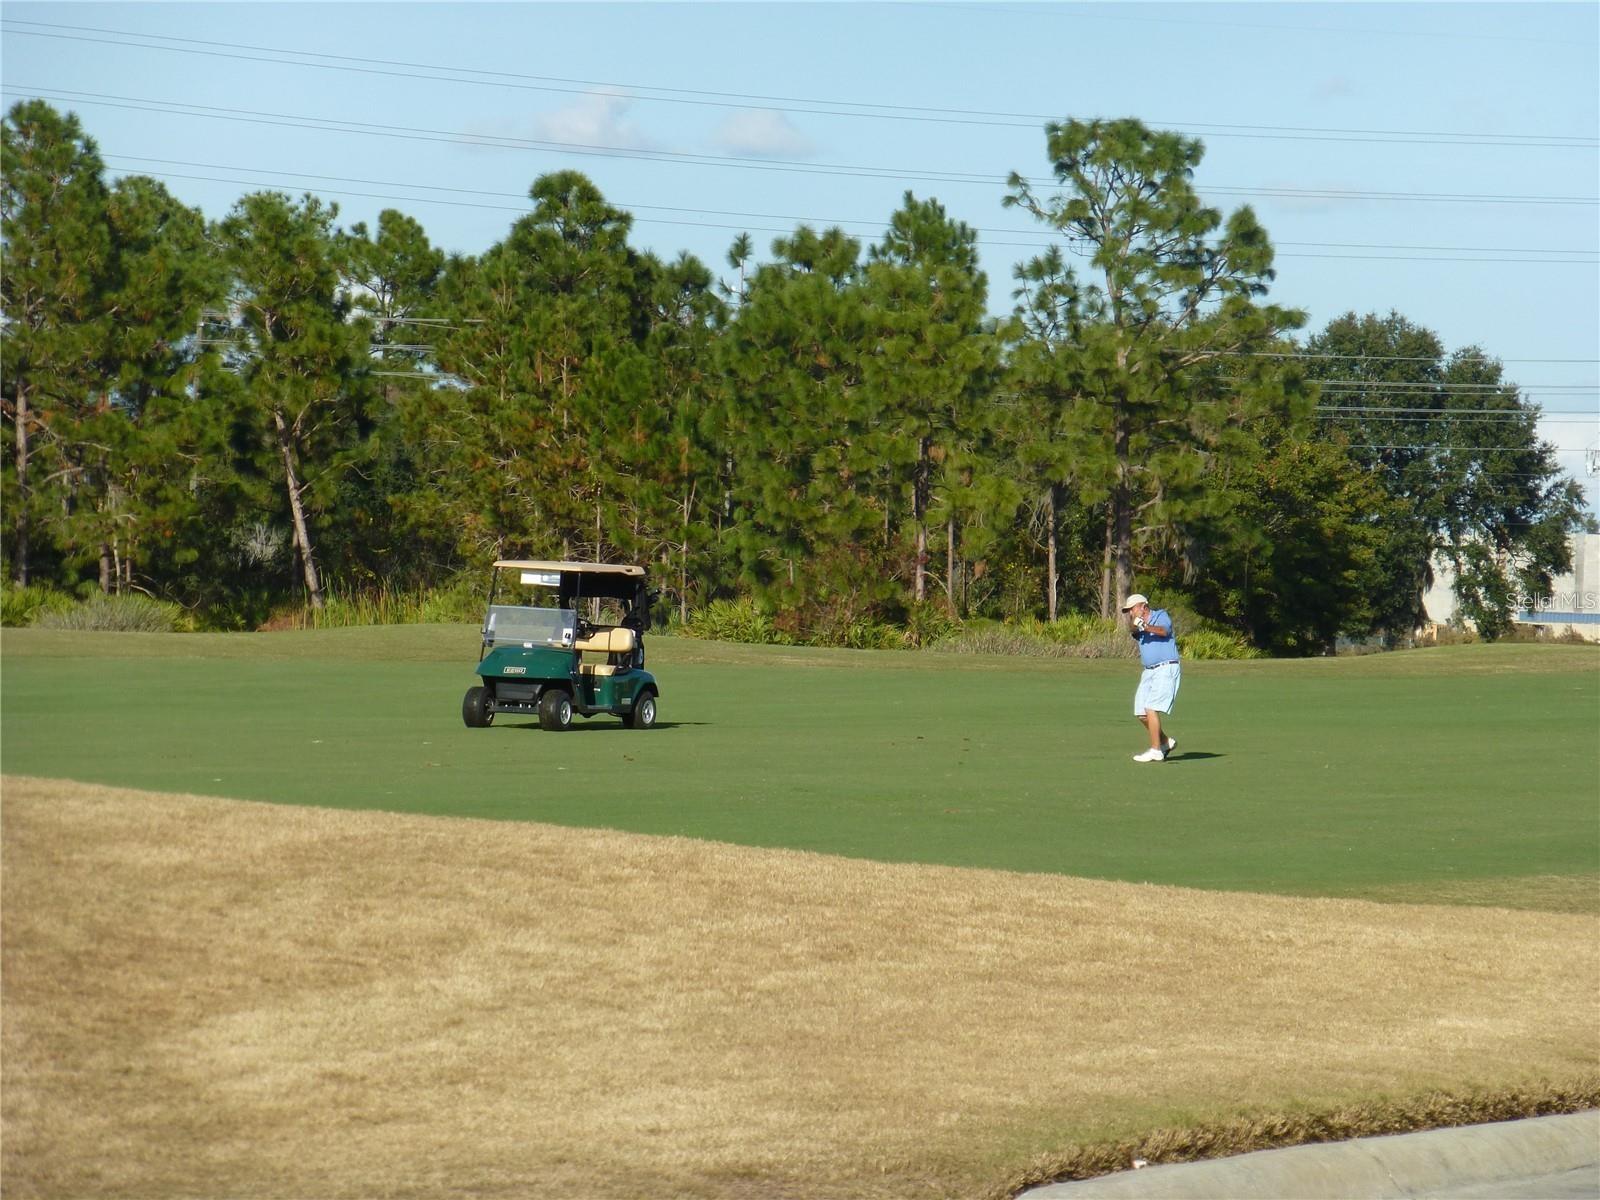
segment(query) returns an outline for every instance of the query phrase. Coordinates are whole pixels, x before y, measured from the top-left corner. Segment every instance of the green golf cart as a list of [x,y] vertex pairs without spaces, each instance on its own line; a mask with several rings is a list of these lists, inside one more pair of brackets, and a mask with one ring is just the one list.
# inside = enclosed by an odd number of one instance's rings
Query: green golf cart
[[543,730],[567,730],[575,713],[586,718],[599,714],[618,715],[629,729],[648,729],[655,723],[659,689],[654,677],[644,670],[643,635],[649,625],[651,595],[644,566],[501,559],[494,564],[477,671],[482,684],[467,689],[461,711],[467,727],[488,727],[498,713],[537,717]]

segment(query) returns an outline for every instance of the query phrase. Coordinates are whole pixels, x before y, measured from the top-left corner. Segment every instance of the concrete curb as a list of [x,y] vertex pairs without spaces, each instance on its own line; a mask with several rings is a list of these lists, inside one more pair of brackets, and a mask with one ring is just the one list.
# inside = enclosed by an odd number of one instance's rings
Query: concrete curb
[[[1264,1151],[1205,1162],[1157,1166],[1085,1180],[1046,1185],[1023,1193],[1029,1200],[1082,1200],[1089,1197],[1161,1200],[1396,1200],[1456,1194],[1471,1188],[1514,1183],[1562,1173],[1592,1171],[1596,1195],[1600,1195],[1600,1110],[1581,1113]],[[1512,1185],[1504,1195],[1519,1194]]]

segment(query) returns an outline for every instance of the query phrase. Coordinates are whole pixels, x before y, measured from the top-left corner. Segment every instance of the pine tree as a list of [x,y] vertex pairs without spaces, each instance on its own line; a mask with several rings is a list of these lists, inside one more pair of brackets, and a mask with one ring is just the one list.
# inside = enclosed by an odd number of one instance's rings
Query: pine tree
[[863,297],[875,328],[876,346],[862,358],[865,384],[872,392],[887,452],[887,496],[892,515],[910,510],[913,604],[926,602],[930,559],[929,527],[934,515],[941,515],[951,535],[945,571],[946,598],[954,608],[955,523],[969,491],[963,488],[972,450],[983,436],[982,404],[997,371],[998,344],[985,325],[987,279],[978,267],[975,233],[963,223],[951,220],[937,200],[919,201],[908,191],[881,244],[870,248]]
[[438,338],[439,368],[466,383],[463,392],[440,391],[432,410],[411,423],[411,437],[444,450],[427,465],[427,483],[436,490],[412,505],[414,520],[431,506],[442,520],[456,519],[465,553],[475,558],[510,552],[603,559],[624,553],[613,506],[620,487],[618,438],[628,438],[643,409],[654,402],[651,362],[642,347],[650,332],[656,267],[627,244],[632,217],[608,203],[588,178],[571,171],[540,177],[530,189],[535,211],[515,224],[506,238],[477,259],[453,259],[441,287],[441,312],[451,324]]
[[337,209],[308,194],[297,203],[281,193],[263,192],[244,196],[219,226],[219,237],[232,280],[231,319],[240,348],[233,361],[258,422],[258,430],[277,464],[292,525],[292,540],[306,593],[314,610],[325,606],[325,585],[317,551],[316,517],[332,503],[339,477],[359,451],[369,418],[370,390],[369,325],[352,317],[351,302],[344,286],[349,245],[335,224]]
[[805,226],[773,243],[774,261],[761,265],[750,279],[747,297],[720,344],[729,387],[726,423],[729,455],[733,463],[731,540],[743,583],[780,614],[792,633],[831,641],[896,599],[898,567],[890,534],[883,469],[897,437],[880,422],[883,389],[868,386],[866,358],[876,351],[877,335],[863,288],[859,243],[835,228],[819,233]]
[[[431,245],[424,228],[412,218],[392,209],[380,212],[377,235],[370,234],[364,222],[355,224],[349,231],[347,284],[353,311],[366,315],[372,323],[374,353],[384,369],[394,371],[416,370],[429,361],[428,344],[440,320],[430,309],[447,257]],[[386,382],[380,385],[386,398],[397,385]]]
[[338,483],[337,521],[323,541],[345,571],[363,580],[381,580],[387,587],[430,585],[452,567],[452,541],[433,528],[408,522],[402,515],[420,483],[419,453],[405,435],[410,408],[430,406],[450,383],[433,362],[433,344],[446,321],[437,310],[437,295],[447,257],[431,244],[421,224],[396,210],[382,211],[375,236],[360,222],[349,230],[346,287],[353,311],[370,319],[372,330],[372,387],[375,397],[371,434],[366,438],[361,468],[342,473]]
[[[7,124],[5,406],[16,448],[7,483],[15,486],[13,567],[22,580],[32,567],[35,524],[66,572],[57,581],[70,584],[76,571],[96,564],[102,592],[133,587],[138,563],[157,527],[167,536],[182,504],[172,480],[190,474],[204,405],[192,403],[199,313],[221,284],[199,213],[177,203],[157,181],[135,175],[105,188],[98,156],[73,119],[35,102],[15,108]],[[150,589],[156,583],[146,575],[138,585]]]
[[[1069,496],[1082,506],[1108,512],[1108,492],[1100,485],[1107,469],[1096,431],[1086,427],[1087,405],[1080,403],[1081,319],[1077,281],[1056,246],[1014,270],[1020,286],[1012,293],[1018,304],[1009,331],[1014,343],[1010,359],[1007,395],[1001,403],[999,421],[1023,494],[1032,498],[1036,519],[1027,523],[1042,527],[1046,619],[1053,622],[1061,615],[1063,517]],[[1109,565],[1112,540],[1109,526],[1102,544]]]
[[[72,517],[86,468],[77,428],[105,398],[101,369],[111,320],[106,298],[114,274],[112,232],[107,216],[108,192],[98,151],[73,114],[63,116],[41,100],[13,106],[3,125],[3,186],[0,190],[0,234],[4,241],[5,269],[0,275],[0,304],[5,318],[0,344],[0,383],[6,432],[14,448],[6,478],[7,552],[16,582],[28,584],[39,553],[70,552],[61,524]],[[58,533],[41,547],[38,532],[44,520]]]
[[1024,311],[1066,334],[1056,345],[1061,361],[1034,370],[1074,410],[1064,417],[1079,485],[1108,504],[1100,611],[1109,616],[1133,583],[1136,545],[1167,530],[1197,498],[1207,451],[1219,430],[1242,419],[1226,394],[1209,387],[1217,374],[1195,370],[1219,357],[1260,348],[1304,319],[1295,312],[1257,303],[1272,277],[1272,248],[1248,206],[1227,217],[1201,204],[1190,179],[1204,152],[1200,141],[1148,129],[1138,120],[1071,121],[1046,126],[1048,153],[1062,193],[1042,199],[1024,177],[1013,173],[1006,205],[1022,207],[1089,254],[1095,282],[1083,285],[1058,256],[1022,268],[1022,282],[1046,290],[1023,304]]
[[[87,495],[77,508],[72,539],[98,551],[100,589],[110,592],[132,587],[143,560],[159,553],[154,541],[170,538],[173,525],[184,521],[199,469],[212,474],[224,469],[201,450],[215,443],[212,407],[197,389],[203,350],[195,335],[205,306],[216,302],[224,285],[221,264],[208,246],[202,214],[178,203],[158,181],[133,175],[117,182],[108,198],[107,215],[112,237],[112,271],[103,297],[110,319],[99,365],[106,390],[82,432],[88,446]],[[142,587],[159,586],[146,572]]]
[[724,404],[723,380],[712,368],[716,330],[726,318],[726,308],[714,291],[711,273],[692,256],[684,255],[670,264],[652,266],[651,327],[642,348],[652,369],[649,401],[634,411],[634,424],[622,442],[621,471],[630,483],[621,490],[637,548],[634,556],[658,558],[677,596],[680,616],[686,619],[691,606],[708,598],[718,583],[713,520],[718,502],[717,480],[723,452],[720,417]]

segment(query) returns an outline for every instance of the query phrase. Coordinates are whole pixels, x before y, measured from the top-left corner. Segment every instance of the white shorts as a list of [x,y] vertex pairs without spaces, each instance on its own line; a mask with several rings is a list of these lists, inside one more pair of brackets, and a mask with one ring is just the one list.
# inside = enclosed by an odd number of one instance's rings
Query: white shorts
[[1180,687],[1181,669],[1177,660],[1144,670],[1134,700],[1134,716],[1142,716],[1151,709],[1163,713],[1170,713]]

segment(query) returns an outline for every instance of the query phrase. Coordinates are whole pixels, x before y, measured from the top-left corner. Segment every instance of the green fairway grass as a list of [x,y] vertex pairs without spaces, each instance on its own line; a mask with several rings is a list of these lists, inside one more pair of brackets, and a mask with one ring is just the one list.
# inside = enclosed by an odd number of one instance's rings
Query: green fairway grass
[[1167,764],[1133,764],[1144,737],[1130,710],[1138,668],[1126,663],[728,646],[653,637],[649,665],[661,682],[660,727],[637,732],[600,717],[557,735],[502,716],[490,730],[463,727],[460,696],[475,681],[476,631],[463,625],[232,635],[145,635],[6,630],[0,643],[0,764],[5,772],[265,801],[607,827],[873,858],[1268,892],[1471,899],[1526,881],[1571,880],[1555,907],[1600,907],[1600,654],[1585,646],[1468,646],[1353,659],[1189,663],[1171,725],[1180,746]]

